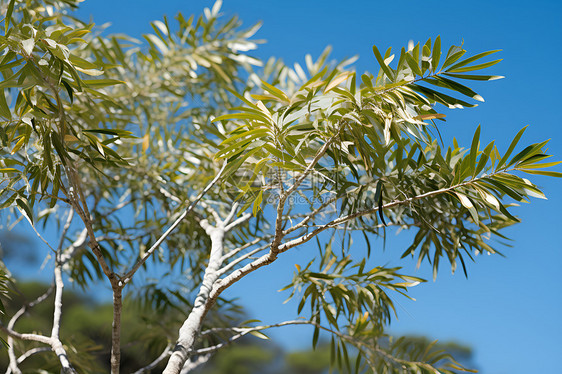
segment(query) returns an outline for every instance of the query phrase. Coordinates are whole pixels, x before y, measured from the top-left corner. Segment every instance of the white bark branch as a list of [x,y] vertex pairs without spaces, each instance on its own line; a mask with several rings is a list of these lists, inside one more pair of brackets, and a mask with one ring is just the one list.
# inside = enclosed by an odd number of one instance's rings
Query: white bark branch
[[317,215],[321,213],[322,213],[323,208],[324,209],[331,204],[337,201],[339,199],[335,197],[334,197],[325,202],[319,207],[313,211],[309,214],[298,223],[295,225],[283,231],[284,236],[297,230],[301,228],[303,228],[307,227],[307,223],[311,220]]
[[[234,221],[229,224],[224,228],[225,232],[227,232],[231,230],[235,227],[241,224],[251,218],[252,215],[249,213],[244,213],[243,215]],[[225,220],[224,224],[226,224],[228,221],[229,220]]]
[[[30,349],[17,358],[17,364],[21,364],[23,362],[28,358],[36,354],[44,352],[50,352],[52,348],[48,347],[38,347]],[[21,373],[18,368],[17,371],[13,371],[11,367],[10,367],[6,370],[5,374],[14,374]]]
[[242,251],[264,240],[268,240],[272,238],[273,237],[268,235],[268,236],[257,238],[252,241],[241,246],[237,248],[231,250],[222,257],[221,261],[223,262],[228,259]]
[[[234,203],[229,214],[228,215],[223,221],[223,225],[229,225],[229,224],[236,213],[237,209],[238,209],[239,203],[237,202],[235,203]],[[228,229],[227,230],[228,232]]]
[[270,246],[270,243],[268,243],[255,249],[237,258],[223,267],[219,270],[219,276],[221,276],[238,264],[243,261],[260,252],[266,249]]
[[[7,330],[13,330],[15,324],[20,317],[29,309],[40,303],[49,297],[55,287],[52,286],[47,289],[47,291],[41,295],[31,302],[24,305],[15,313],[9,321],[7,325]],[[13,336],[8,334],[7,342],[9,346],[8,351],[9,360],[10,360],[8,371],[10,371],[16,374],[21,372],[17,366],[19,362],[15,354],[13,340]]]
[[76,253],[78,249],[82,248],[86,245],[86,241],[88,237],[87,229],[84,228],[73,243],[62,252],[60,260],[63,265],[63,270],[69,270],[65,267],[68,267],[68,261],[73,258]]
[[202,365],[204,365],[212,356],[211,354],[208,354],[204,355],[200,355],[196,357],[197,358],[192,357],[185,363],[182,369],[180,374],[187,374],[196,369]]
[[24,353],[19,357],[18,358],[18,364],[22,363],[24,361],[28,358],[34,355],[39,353],[51,351],[51,349],[47,347],[37,347],[29,350]]
[[212,226],[206,219],[200,222],[201,226],[211,238],[211,251],[208,264],[205,271],[200,289],[196,297],[193,308],[188,317],[180,328],[178,340],[166,367],[163,374],[179,374],[190,357],[191,350],[194,344],[205,316],[208,311],[214,302],[214,298],[211,302],[209,296],[219,276],[219,270],[222,263],[224,238],[227,231],[227,226],[231,228],[248,218],[243,217],[225,226],[225,222],[233,217],[237,208],[235,203],[225,221],[217,218],[216,226]]
[[76,373],[76,372],[70,363],[65,349],[59,337],[61,316],[62,316],[62,300],[64,284],[62,274],[62,269],[63,265],[62,258],[62,248],[66,234],[73,218],[73,210],[70,208],[68,215],[67,220],[63,229],[58,248],[57,247],[54,272],[55,278],[55,294],[53,318],[53,324],[51,334],[51,347],[59,359],[64,373]]
[[32,333],[19,333],[3,325],[0,325],[0,329],[10,336],[17,339],[29,341],[34,341],[42,343],[49,345],[51,345],[51,338],[43,335]]
[[18,360],[15,354],[14,347],[13,337],[9,336],[8,336],[7,340],[8,348],[9,366],[7,369],[6,373],[22,374],[22,373],[18,366]]

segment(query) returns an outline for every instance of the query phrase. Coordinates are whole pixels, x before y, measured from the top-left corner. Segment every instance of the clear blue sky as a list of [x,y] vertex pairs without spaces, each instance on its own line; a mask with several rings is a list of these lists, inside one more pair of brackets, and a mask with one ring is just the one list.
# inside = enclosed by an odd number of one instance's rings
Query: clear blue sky
[[[562,160],[562,121],[559,116],[561,99],[562,76],[560,72],[562,29],[562,1],[513,1],[363,1],[303,0],[265,1],[225,0],[222,11],[228,15],[237,13],[248,26],[260,20],[265,24],[256,36],[269,41],[254,54],[265,59],[272,55],[281,57],[288,63],[303,62],[306,52],[317,56],[326,45],[333,45],[333,57],[338,59],[358,54],[357,70],[376,72],[377,66],[371,51],[372,46],[400,48],[410,40],[423,41],[440,33],[444,47],[464,41],[465,49],[472,53],[493,49],[502,49],[503,62],[490,71],[495,74],[506,75],[506,79],[479,85],[477,90],[487,101],[474,109],[447,111],[448,119],[441,129],[445,143],[450,144],[453,136],[468,146],[475,128],[482,124],[482,142],[495,140],[502,150],[521,127],[530,125],[522,142],[531,143],[552,137],[549,150]],[[411,293],[418,301],[399,300],[399,319],[391,325],[392,332],[421,334],[440,339],[453,339],[473,347],[476,354],[475,361],[483,374],[560,373],[556,363],[562,355],[562,248],[560,212],[562,208],[562,180],[535,178],[548,197],[549,201],[535,200],[515,211],[524,221],[507,232],[514,240],[514,248],[503,248],[507,258],[496,256],[479,256],[475,264],[468,264],[469,280],[460,273],[453,276],[443,267],[437,280],[418,287]],[[125,33],[136,36],[152,31],[148,23],[167,14],[171,19],[179,10],[185,14],[200,13],[204,6],[211,6],[213,1],[191,0],[148,1],[144,0],[87,0],[78,14],[83,18],[91,15],[97,24],[112,22],[110,32]],[[248,305],[253,317],[269,322],[292,317],[296,311],[292,304],[280,305],[286,295],[273,292],[288,283],[300,254],[295,253],[276,263],[274,270],[253,275],[233,288],[231,295],[239,295]],[[308,333],[290,329],[273,333],[287,347],[303,348],[310,342]],[[376,252],[375,256],[385,262],[407,244],[408,235],[388,237],[386,253]],[[416,275],[430,278],[429,270],[423,267]],[[313,249],[304,247],[298,250],[304,256]]]

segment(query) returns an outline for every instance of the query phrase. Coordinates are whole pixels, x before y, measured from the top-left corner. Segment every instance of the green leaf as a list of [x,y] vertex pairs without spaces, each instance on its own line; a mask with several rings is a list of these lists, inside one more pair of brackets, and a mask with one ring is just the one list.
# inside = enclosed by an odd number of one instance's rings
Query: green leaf
[[471,104],[453,97],[434,90],[426,87],[415,84],[411,84],[410,86],[413,90],[418,92],[424,95],[431,100],[432,100],[447,106],[452,109],[452,108],[465,107],[474,107],[478,105],[474,104]]
[[477,75],[467,74],[447,73],[443,73],[443,75],[444,75],[459,79],[473,80],[484,81],[488,81],[506,78],[504,76],[494,75]]
[[506,163],[517,144],[527,127],[527,125],[520,130],[512,141],[506,152],[498,164],[496,170],[499,170]]
[[541,170],[535,170],[523,169],[524,168],[520,169],[522,171],[529,174],[540,175],[555,177],[562,177],[562,173],[560,172],[551,171]]
[[71,87],[68,82],[64,79],[62,79],[61,82],[63,85],[69,96],[69,98],[72,105],[73,102],[73,91]]
[[454,192],[463,206],[468,210],[474,222],[474,223],[478,224],[479,222],[479,218],[478,213],[473,203],[469,197],[464,194],[460,193],[461,192],[454,191]]
[[265,136],[268,135],[269,131],[270,130],[266,129],[259,127],[261,128],[256,128],[249,131],[245,131],[230,137],[222,141],[221,144],[222,145],[228,144],[233,142],[241,138],[248,137],[255,135]]
[[5,33],[7,33],[9,28],[9,26],[15,3],[15,0],[11,0],[8,6],[4,22],[5,22]]
[[517,169],[519,170],[526,169],[539,169],[546,168],[554,166],[559,165],[562,161],[554,161],[556,162],[540,163],[535,163],[527,164],[521,165],[523,164],[518,165]]
[[378,213],[379,217],[384,225],[386,226],[386,223],[384,218],[383,209],[383,184],[381,180],[378,180],[375,189],[375,193],[374,200],[377,201]]
[[487,145],[485,149],[481,153],[479,161],[475,170],[474,169],[473,177],[475,177],[482,171],[489,160],[490,159],[489,155],[492,150],[494,145],[494,141],[493,141]]
[[355,76],[355,72],[343,72],[330,81],[330,82],[326,87],[324,91],[324,95],[325,94],[330,91],[341,83],[348,79],[351,76]]
[[470,97],[478,101],[484,102],[483,98],[471,89],[465,86],[447,78],[443,77],[436,76],[433,78],[426,78],[424,81],[437,86],[450,89],[458,92],[462,94]]
[[528,146],[512,158],[508,165],[507,164],[508,167],[514,164],[516,164],[520,161],[525,160],[533,156],[543,148],[548,142],[548,140],[540,143],[536,143]]
[[464,60],[450,67],[447,71],[451,71],[456,69],[467,65],[470,63],[487,56],[500,51],[502,50],[491,50],[493,51],[488,51],[480,53]]
[[455,73],[459,73],[473,71],[483,69],[494,65],[498,63],[504,59],[499,59],[493,61],[476,65],[465,67],[447,70],[447,72]]
[[411,53],[406,53],[405,55],[405,59],[408,65],[412,71],[415,75],[420,76],[422,75],[422,72],[418,64],[415,60],[410,54]]
[[70,54],[68,60],[76,67],[84,69],[93,69],[97,70],[101,68],[96,64],[86,60],[78,56],[71,54]]
[[479,125],[476,130],[472,141],[470,153],[469,155],[470,159],[470,163],[471,175],[474,173],[476,166],[476,160],[478,152],[479,142],[480,131],[481,129],[480,125]]
[[116,129],[105,129],[100,128],[96,129],[84,129],[83,132],[90,133],[98,133],[102,134],[118,136],[123,137],[129,137],[133,134],[132,133],[131,131]]
[[467,52],[461,48],[457,46],[451,46],[448,52],[442,68],[443,69],[452,64],[455,62]]
[[373,47],[373,52],[380,66],[384,72],[387,77],[391,80],[394,80],[394,75],[389,67],[385,63],[383,58],[378,49],[374,44]]
[[19,209],[29,221],[33,224],[33,216],[31,208],[29,206],[27,201],[20,198],[16,198],[16,203]]
[[259,331],[257,331],[253,330],[255,331],[250,331],[249,333],[254,336],[260,338],[260,339],[269,340],[269,337],[263,333]]
[[516,222],[520,222],[520,220],[516,217],[512,215],[511,214],[506,208],[503,204],[500,203],[500,209],[501,213],[505,215],[505,216],[511,220]]
[[114,85],[121,84],[125,84],[125,82],[120,80],[110,79],[93,79],[91,80],[82,80],[82,82],[91,88],[101,88]]
[[6,100],[5,94],[5,90],[2,88],[0,88],[0,115],[5,118],[9,120],[11,119],[11,113]]
[[438,35],[435,40],[432,53],[432,59],[431,63],[433,70],[433,71],[437,71],[437,68],[439,63],[441,52],[441,40],[439,35]]
[[260,208],[263,198],[263,190],[260,190],[256,199],[253,204],[253,208],[252,212],[253,216],[256,216],[261,207]]
[[261,82],[266,91],[270,92],[273,96],[277,97],[282,103],[287,103],[287,105],[290,101],[290,100],[286,94],[284,92],[277,88],[262,80]]

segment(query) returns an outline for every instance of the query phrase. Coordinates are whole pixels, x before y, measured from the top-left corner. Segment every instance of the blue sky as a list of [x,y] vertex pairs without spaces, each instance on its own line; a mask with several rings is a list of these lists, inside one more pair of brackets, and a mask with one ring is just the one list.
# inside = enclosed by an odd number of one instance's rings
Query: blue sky
[[[481,1],[461,2],[432,0],[391,2],[314,0],[255,1],[225,0],[222,11],[228,15],[237,13],[248,27],[258,21],[265,22],[256,37],[268,40],[254,55],[266,59],[272,55],[283,58],[286,63],[303,62],[306,52],[316,56],[328,45],[333,45],[333,58],[340,59],[358,54],[360,58],[356,65],[358,71],[378,71],[371,46],[401,48],[410,40],[423,41],[441,34],[443,46],[462,43],[471,54],[492,49],[502,49],[500,56],[505,61],[489,70],[492,74],[506,75],[506,79],[475,86],[486,101],[474,109],[447,111],[447,121],[440,129],[446,144],[451,144],[454,135],[461,144],[468,145],[476,127],[481,123],[483,144],[493,140],[503,150],[521,127],[530,125],[521,143],[528,144],[551,138],[550,151],[562,160],[562,121],[559,117],[562,81],[560,72],[562,29],[562,1]],[[469,280],[459,273],[453,276],[444,267],[435,281],[416,287],[412,293],[416,303],[399,297],[399,319],[391,325],[392,332],[421,334],[440,339],[452,339],[472,346],[476,352],[475,361],[483,374],[556,373],[557,360],[562,356],[562,284],[560,280],[562,261],[562,245],[559,213],[562,209],[562,181],[545,178],[534,178],[548,196],[548,201],[537,200],[514,210],[524,221],[507,232],[514,240],[514,248],[503,248],[507,257],[479,255],[475,264],[468,264]],[[160,18],[165,14],[172,18],[179,10],[185,14],[200,13],[204,6],[212,6],[212,1],[87,0],[78,13],[84,19],[91,15],[97,24],[111,22],[110,32],[125,33],[135,36],[151,31],[149,22]],[[249,305],[253,317],[269,322],[293,317],[296,310],[293,304],[280,305],[287,295],[274,292],[289,281],[299,256],[308,256],[313,248],[305,247],[275,264],[274,270],[255,274],[236,285],[231,291]],[[303,348],[310,343],[308,331],[288,329],[270,334],[288,347]],[[393,249],[400,254],[407,242],[408,234],[387,238],[387,251],[374,254],[383,263],[392,259]],[[415,275],[431,278],[430,269],[422,267]],[[406,263],[406,269],[413,269],[412,264]]]

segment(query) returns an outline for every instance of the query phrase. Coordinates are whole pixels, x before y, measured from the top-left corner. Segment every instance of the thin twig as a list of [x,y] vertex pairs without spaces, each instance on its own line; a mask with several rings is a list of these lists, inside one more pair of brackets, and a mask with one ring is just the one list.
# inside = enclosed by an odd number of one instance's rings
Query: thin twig
[[153,369],[163,360],[168,356],[172,347],[172,344],[168,344],[163,351],[160,356],[159,356],[152,362],[146,366],[134,372],[133,374],[140,374],[148,372]]
[[223,267],[218,271],[219,275],[220,276],[221,276],[238,264],[243,261],[260,252],[270,247],[270,243],[261,246],[237,258]]
[[272,238],[271,234],[266,236],[262,237],[254,239],[254,240],[239,247],[231,250],[226,254],[222,257],[221,261],[223,261],[223,262],[228,259],[242,251],[254,245],[259,243],[260,241],[267,240],[271,239]]

